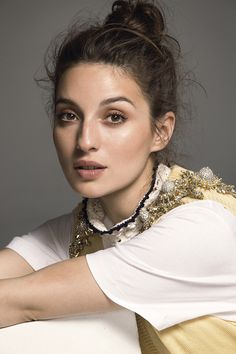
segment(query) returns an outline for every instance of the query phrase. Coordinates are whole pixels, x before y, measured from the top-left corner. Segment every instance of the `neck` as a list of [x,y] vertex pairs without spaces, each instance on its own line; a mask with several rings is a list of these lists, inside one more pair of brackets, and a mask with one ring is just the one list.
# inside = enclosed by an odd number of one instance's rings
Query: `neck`
[[153,164],[149,163],[146,167],[144,172],[131,184],[125,188],[110,195],[102,197],[100,200],[102,206],[105,213],[111,221],[115,224],[120,222],[125,219],[129,218],[135,211],[140,201],[148,191],[150,187],[152,179],[153,169]]

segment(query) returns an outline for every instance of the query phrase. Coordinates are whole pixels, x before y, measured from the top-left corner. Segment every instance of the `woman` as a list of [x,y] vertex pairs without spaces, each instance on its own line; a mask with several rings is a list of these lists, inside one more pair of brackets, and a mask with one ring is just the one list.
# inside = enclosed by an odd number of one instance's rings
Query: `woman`
[[[178,115],[178,83],[177,57],[179,49],[176,41],[166,34],[165,24],[160,10],[149,1],[115,1],[111,12],[102,24],[91,26],[87,29],[70,33],[57,50],[53,68],[46,70],[53,87],[54,140],[60,162],[66,177],[73,189],[85,198],[72,214],[49,221],[27,236],[16,238],[1,253],[1,278],[10,278],[1,280],[0,300],[0,327],[28,321],[53,318],[67,315],[116,310],[123,307],[135,312],[139,331],[142,352],[197,353],[235,353],[236,319],[236,305],[235,301],[236,281],[235,272],[236,194],[233,187],[225,185],[209,168],[204,168],[198,173],[192,173],[177,166],[168,167],[170,158],[167,152]],[[72,236],[70,231],[73,224]]]

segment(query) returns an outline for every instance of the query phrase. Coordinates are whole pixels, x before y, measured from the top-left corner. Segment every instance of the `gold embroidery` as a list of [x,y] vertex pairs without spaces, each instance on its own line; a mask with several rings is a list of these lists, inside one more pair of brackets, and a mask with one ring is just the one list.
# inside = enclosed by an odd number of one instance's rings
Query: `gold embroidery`
[[[167,192],[161,191],[159,195],[147,208],[148,219],[143,223],[142,231],[146,230],[163,215],[174,208],[183,204],[183,198],[187,197],[189,198],[202,200],[204,197],[203,190],[213,190],[221,194],[227,194],[231,195],[236,198],[236,192],[234,186],[223,183],[221,178],[215,176],[209,168],[204,168],[196,173],[186,170],[182,170],[180,177],[172,181],[167,181]],[[209,173],[204,173],[207,171]]]
[[82,210],[82,203],[80,203],[77,207],[74,212],[76,214],[74,215],[75,221],[73,226],[72,235],[72,242],[70,243],[69,250],[69,254],[70,258],[76,258],[80,256],[83,249],[87,246],[91,245],[91,241],[90,239],[94,234],[94,233],[88,226],[84,217]]
[[[234,186],[223,183],[221,178],[215,176],[211,170],[207,167],[202,168],[199,172],[194,173],[194,172],[183,169],[178,166],[174,166],[172,169],[173,175],[177,170],[177,177],[173,180],[169,179],[163,184],[163,188],[158,197],[149,205],[141,216],[142,222],[141,232],[150,228],[153,223],[157,222],[159,218],[169,211],[185,203],[185,197],[195,200],[200,200],[204,199],[204,191],[214,191],[220,194],[227,195],[231,195],[236,199],[236,193]],[[75,210],[75,221],[72,233],[72,241],[69,248],[69,254],[71,258],[80,256],[84,249],[91,245],[91,238],[98,235],[87,225],[82,209],[82,204],[81,202]]]

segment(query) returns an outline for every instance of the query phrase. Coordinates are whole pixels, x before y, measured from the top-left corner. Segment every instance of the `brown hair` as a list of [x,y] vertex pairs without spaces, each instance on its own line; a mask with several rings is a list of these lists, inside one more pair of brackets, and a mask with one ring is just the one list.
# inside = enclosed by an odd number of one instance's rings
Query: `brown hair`
[[[178,41],[167,34],[164,16],[160,8],[155,5],[153,1],[137,0],[118,0],[113,3],[111,12],[102,23],[96,23],[83,28],[74,25],[67,34],[60,44],[55,47],[53,56],[50,55],[50,62],[46,61],[46,69],[48,77],[53,86],[53,107],[54,105],[58,84],[63,73],[69,68],[82,62],[101,63],[114,65],[120,68],[132,76],[137,82],[150,105],[150,112],[153,124],[156,126],[155,121],[169,111],[173,111],[177,116],[179,107],[178,96],[178,79],[177,60],[180,55],[180,49]],[[158,159],[166,162],[171,160],[171,155],[169,150],[165,149],[164,154],[158,153]]]

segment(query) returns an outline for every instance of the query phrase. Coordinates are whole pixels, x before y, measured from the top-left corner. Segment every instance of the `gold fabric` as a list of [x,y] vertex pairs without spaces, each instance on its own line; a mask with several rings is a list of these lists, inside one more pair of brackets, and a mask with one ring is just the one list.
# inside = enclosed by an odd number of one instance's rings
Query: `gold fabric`
[[140,316],[136,314],[136,319],[139,337],[139,341],[142,354],[170,354],[170,352],[164,344],[159,335],[159,332],[147,321]]
[[187,321],[181,323],[161,331],[158,331],[145,320],[138,315],[137,322],[140,338],[140,343],[142,354],[213,354],[236,354],[236,322],[226,321],[213,316],[206,316]]
[[193,354],[197,353],[214,354],[236,354],[236,322],[226,321],[213,316],[205,316],[200,318],[184,322],[159,332],[159,336],[172,353],[181,354],[191,353]]
[[[139,335],[140,346],[143,354],[236,354],[236,322],[228,321],[212,316],[206,316],[187,321],[181,323],[160,331],[156,330],[151,324],[140,316],[136,314],[136,318]],[[209,190],[201,189],[205,199],[213,200],[222,204],[227,209],[236,215],[236,198],[229,194],[219,193],[214,190]],[[81,251],[79,255],[83,255],[97,251],[103,248],[101,237],[97,234],[93,236],[91,244]],[[168,180],[175,180],[181,177],[181,173],[187,170],[176,165],[172,167]],[[184,197],[181,201],[183,204],[195,201],[196,199],[189,197]]]
[[[217,202],[221,204],[227,209],[235,215],[236,215],[236,199],[233,195],[220,193],[215,190],[200,189],[203,194],[205,200],[212,200]],[[187,171],[187,170],[177,165],[175,165],[171,168],[171,172],[168,179],[172,181],[180,178],[182,172]],[[182,204],[188,203],[194,201],[196,201],[196,199],[188,197],[186,197],[181,200]]]

